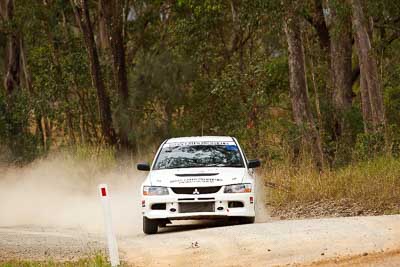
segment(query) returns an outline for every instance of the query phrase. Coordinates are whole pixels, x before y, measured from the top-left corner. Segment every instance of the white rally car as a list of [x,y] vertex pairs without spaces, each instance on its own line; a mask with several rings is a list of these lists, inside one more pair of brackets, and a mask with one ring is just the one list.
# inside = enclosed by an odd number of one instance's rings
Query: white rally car
[[242,223],[253,223],[255,219],[255,186],[253,169],[260,166],[260,160],[247,160],[236,139],[231,137],[205,137],[185,137],[168,139],[162,143],[151,166],[143,163],[137,165],[138,170],[150,171],[141,188],[142,196],[143,231],[147,234],[153,234],[158,231],[158,227],[169,223],[173,220],[192,219],[213,219],[235,217]]

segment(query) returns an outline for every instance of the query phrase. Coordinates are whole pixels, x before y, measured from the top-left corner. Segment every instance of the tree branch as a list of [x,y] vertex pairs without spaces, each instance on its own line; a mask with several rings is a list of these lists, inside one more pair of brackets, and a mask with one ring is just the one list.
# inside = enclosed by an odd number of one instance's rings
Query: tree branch
[[307,21],[314,27],[317,32],[319,43],[321,48],[324,50],[328,51],[330,46],[330,37],[329,30],[325,22],[323,11],[322,0],[314,0],[314,7],[311,15],[305,11],[303,12],[303,16],[305,19]]

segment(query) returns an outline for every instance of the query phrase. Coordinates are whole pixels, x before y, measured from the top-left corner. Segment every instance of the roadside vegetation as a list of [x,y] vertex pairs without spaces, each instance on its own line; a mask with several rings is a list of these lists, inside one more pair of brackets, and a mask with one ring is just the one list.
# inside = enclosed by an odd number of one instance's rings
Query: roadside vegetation
[[[76,261],[64,261],[62,262],[49,260],[45,261],[30,261],[22,260],[0,261],[0,267],[111,267],[110,263],[107,260],[103,255],[96,255],[96,256],[80,259]],[[119,266],[128,266],[123,263]]]
[[0,166],[22,166],[37,160],[43,160],[59,152],[67,160],[89,159],[85,168],[110,168],[125,161],[148,160],[161,141],[174,136],[229,135],[238,138],[249,158],[261,158],[267,184],[271,189],[269,202],[276,207],[324,201],[348,201],[369,207],[380,207],[381,213],[397,211],[392,206],[399,202],[400,112],[400,5],[394,0],[363,0],[340,1],[336,0],[272,1],[259,0],[201,1],[186,0],[168,1],[141,0],[110,1],[106,0],[36,1],[1,0],[0,6]]
[[400,159],[386,156],[382,156],[377,158],[352,164],[348,166],[319,173],[310,165],[304,164],[298,168],[291,168],[284,164],[272,166],[264,170],[265,184],[272,190],[268,190],[268,199],[277,216],[290,217],[315,217],[393,214],[400,213]]

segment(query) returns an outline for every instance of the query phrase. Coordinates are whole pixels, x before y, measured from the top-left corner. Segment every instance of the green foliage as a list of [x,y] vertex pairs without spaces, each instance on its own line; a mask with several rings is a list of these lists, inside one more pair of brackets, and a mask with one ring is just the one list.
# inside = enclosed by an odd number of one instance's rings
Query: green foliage
[[[106,90],[110,97],[114,126],[125,125],[129,140],[139,153],[169,137],[192,135],[233,135],[240,139],[249,155],[277,162],[293,160],[303,129],[293,124],[289,88],[286,40],[283,29],[283,17],[292,1],[274,1],[252,0],[239,1],[195,0],[180,0],[175,2],[141,0],[132,2],[123,26],[129,92],[128,107],[121,103],[112,72],[113,59],[108,46],[103,44],[101,33],[101,18],[97,4],[89,0],[89,7]],[[97,94],[93,86],[86,48],[69,1],[15,1],[14,19],[0,24],[0,71],[4,73],[6,54],[5,44],[10,33],[18,33],[22,38],[31,84],[27,84],[25,74],[21,73],[21,86],[14,96],[6,96],[2,87],[0,96],[0,128],[1,146],[11,153],[13,161],[28,161],[49,151],[73,147],[98,147],[104,143],[100,126]],[[374,52],[378,57],[379,67],[384,93],[389,133],[386,141],[381,135],[364,134],[358,86],[355,82],[352,109],[345,114],[335,114],[332,107],[328,54],[320,46],[316,29],[309,23],[315,9],[315,1],[305,1],[298,3],[306,60],[308,94],[315,120],[322,138],[325,157],[332,168],[344,167],[352,162],[382,155],[388,149],[395,155],[400,125],[400,79],[399,56],[400,44],[396,30],[398,7],[392,0],[367,1],[365,7],[368,14],[374,16]],[[335,37],[340,33],[351,10],[343,1],[335,0],[330,2],[330,7],[343,22],[330,28],[330,36]],[[347,132],[339,138],[335,134],[334,118],[339,115],[344,117]],[[92,149],[85,152],[77,150],[78,154],[95,153]],[[327,21],[331,10],[325,10]]]
[[[390,124],[394,124],[400,127],[400,69],[400,65],[398,62],[399,56],[395,55],[387,65],[385,64],[386,67],[385,70],[387,73],[384,85],[385,85],[384,98],[386,110],[387,118]],[[393,52],[400,48],[400,42],[392,44],[392,48]]]
[[195,75],[192,64],[184,59],[174,55],[171,51],[166,50],[159,52],[155,52],[151,51],[140,55],[137,60],[137,67],[130,73],[131,87],[131,105],[134,115],[128,118],[135,124],[135,131],[132,131],[131,138],[135,140],[138,145],[144,146],[147,144],[157,143],[167,136],[171,136],[179,134],[179,122],[176,118],[180,116],[179,112],[185,104],[190,86],[190,82],[194,79]]
[[385,152],[386,152],[385,145],[385,140],[384,136],[380,133],[362,133],[357,136],[357,138],[354,152],[355,158],[361,160],[367,160],[375,157],[380,155]]
[[32,160],[39,155],[40,151],[39,143],[35,135],[31,133],[27,127],[31,118],[31,111],[27,95],[22,93],[16,94],[6,97],[1,93],[0,94],[0,146],[8,146],[10,153],[6,159],[14,163],[24,163]]

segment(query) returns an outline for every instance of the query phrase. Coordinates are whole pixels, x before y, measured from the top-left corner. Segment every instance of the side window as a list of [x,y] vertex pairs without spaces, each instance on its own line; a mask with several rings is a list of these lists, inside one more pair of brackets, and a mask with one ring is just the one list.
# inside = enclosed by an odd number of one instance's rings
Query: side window
[[152,163],[151,164],[151,170],[153,170],[155,166],[155,162],[156,163],[159,156],[164,145],[168,140],[168,139],[164,141],[159,147],[160,148],[158,148]]
[[239,148],[242,154],[243,158],[244,161],[246,166],[247,166],[247,161],[248,163],[247,157],[244,150],[242,148],[238,143],[236,139],[234,137],[233,139],[235,143]]

